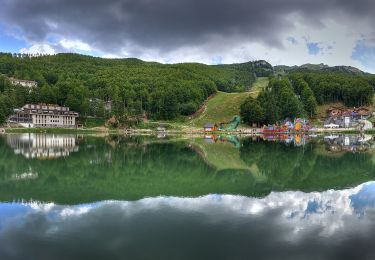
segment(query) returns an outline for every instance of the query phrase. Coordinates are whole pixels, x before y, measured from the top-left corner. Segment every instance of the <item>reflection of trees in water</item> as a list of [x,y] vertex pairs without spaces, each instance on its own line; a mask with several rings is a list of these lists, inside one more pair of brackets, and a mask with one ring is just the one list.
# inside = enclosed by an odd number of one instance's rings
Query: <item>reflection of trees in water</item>
[[266,176],[273,187],[280,189],[289,188],[305,190],[321,190],[331,188],[341,188],[361,183],[375,178],[374,166],[372,162],[372,156],[368,153],[345,153],[340,156],[328,156],[317,152],[322,144],[312,142],[302,147],[295,147],[276,142],[269,143],[261,142],[254,142],[249,139],[245,139],[241,148],[241,158],[249,165],[256,164],[260,172]]
[[[155,143],[136,138],[118,138],[107,140],[100,138],[87,137],[79,141],[79,151],[67,157],[44,161],[36,160],[28,160],[21,156],[15,155],[10,147],[6,145],[4,139],[0,139],[0,165],[0,169],[6,169],[8,164],[12,167],[0,172],[0,199],[5,200],[11,200],[21,198],[30,198],[63,203],[72,203],[110,199],[137,199],[145,197],[162,195],[195,196],[212,193],[236,193],[240,190],[246,190],[252,180],[251,176],[236,173],[236,172],[220,175],[207,165],[200,156],[189,148],[186,142],[173,142]],[[14,181],[9,177],[15,173],[22,173],[31,168],[38,172],[38,178],[27,181]]]
[[[61,157],[54,160],[28,160],[24,157],[15,154],[4,138],[0,138],[0,200],[31,199],[71,204],[109,199],[128,200],[164,195],[186,196],[193,197],[213,193],[236,194],[261,197],[273,190],[283,190],[296,189],[305,191],[347,187],[373,179],[375,175],[370,153],[358,154],[349,153],[336,157],[319,153],[320,144],[311,143],[301,147],[286,146],[280,143],[254,142],[246,138],[240,150],[240,157],[251,169],[257,169],[266,177],[262,180],[256,180],[248,170],[232,170],[218,171],[207,165],[202,157],[189,147],[189,142],[181,141],[158,141],[147,138],[130,137],[128,138],[115,136],[107,138],[85,137],[76,142],[81,149],[67,157]],[[22,174],[31,171],[38,173],[35,178],[14,178],[14,176],[27,176]]]

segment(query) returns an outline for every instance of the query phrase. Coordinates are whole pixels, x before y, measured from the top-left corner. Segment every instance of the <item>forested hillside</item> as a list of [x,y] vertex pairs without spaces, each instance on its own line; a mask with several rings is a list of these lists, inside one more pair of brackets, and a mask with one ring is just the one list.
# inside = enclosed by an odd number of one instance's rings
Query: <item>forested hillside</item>
[[[195,63],[165,64],[143,61],[136,59],[106,59],[76,54],[59,54],[50,56],[30,57],[26,55],[0,54],[0,123],[3,123],[14,108],[22,106],[26,103],[54,103],[66,106],[80,113],[81,117],[91,116],[108,118],[114,115],[120,124],[131,124],[145,117],[158,120],[173,119],[195,113],[207,98],[218,91],[229,92],[243,92],[249,90],[257,77],[271,77],[269,86],[262,91],[256,99],[249,98],[242,107],[242,115],[247,123],[273,123],[287,117],[314,116],[317,105],[326,103],[339,101],[348,106],[359,106],[371,104],[375,85],[375,76],[351,67],[345,66],[329,67],[323,64],[308,64],[297,67],[279,66],[274,67],[265,61],[258,61],[234,64],[208,65]],[[37,81],[39,86],[31,91],[21,86],[12,86],[9,81],[10,77]],[[112,112],[104,111],[105,101],[112,101]]]
[[[67,106],[85,116],[104,116],[103,102],[111,99],[113,106],[112,114],[123,121],[136,116],[158,119],[172,119],[182,115],[189,115],[197,111],[206,98],[218,90],[228,92],[239,92],[247,90],[253,84],[257,72],[261,73],[261,64],[256,65],[258,71],[255,71],[252,62],[242,64],[215,66],[194,63],[172,64],[163,64],[152,62],[146,62],[136,59],[105,59],[75,54],[61,54],[50,56],[33,57],[21,56],[14,57],[10,54],[0,54],[0,86],[0,119],[2,123],[13,107],[18,107],[28,102],[39,103],[54,103]],[[36,80],[39,87],[30,92],[22,87],[11,86],[6,77],[13,77],[20,79]],[[265,62],[268,67],[273,67]]]
[[350,66],[333,66],[331,67],[325,64],[321,63],[322,64],[304,64],[300,66],[287,66],[283,65],[275,66],[274,69],[277,74],[281,74],[297,72],[333,72],[347,74],[359,76],[369,75],[369,73],[364,72],[357,68]]
[[267,88],[261,92],[256,99],[250,97],[241,105],[241,114],[245,122],[249,124],[272,124],[287,118],[293,119],[299,117],[313,117],[316,113],[317,106],[323,104],[333,102],[341,102],[348,106],[355,107],[371,105],[374,93],[375,83],[375,77],[372,75],[366,75],[360,76],[349,73],[316,71],[307,70],[305,71],[292,72],[282,77],[280,75],[272,78]]

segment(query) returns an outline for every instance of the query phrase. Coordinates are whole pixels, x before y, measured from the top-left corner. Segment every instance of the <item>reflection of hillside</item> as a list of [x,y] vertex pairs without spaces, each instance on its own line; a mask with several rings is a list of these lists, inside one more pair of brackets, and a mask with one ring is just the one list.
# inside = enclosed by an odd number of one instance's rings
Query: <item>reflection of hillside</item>
[[210,142],[206,139],[195,139],[192,143],[192,148],[199,154],[200,154],[206,163],[218,171],[229,170],[227,169],[240,170],[244,170],[249,171],[253,174],[256,179],[262,179],[265,177],[260,174],[256,165],[248,165],[241,159],[240,154],[240,150],[232,143],[225,141],[214,141]]
[[78,147],[76,144],[76,135],[66,135],[44,134],[13,134],[11,135],[7,135],[6,138],[8,145],[14,150],[15,154],[20,154],[29,159],[52,159],[60,157],[64,157],[68,156],[72,152],[78,152]]
[[[48,201],[69,204],[106,200],[131,200],[162,195],[192,197],[215,193],[262,197],[273,191],[297,190],[306,191],[318,191],[350,187],[371,180],[375,180],[375,167],[371,153],[346,153],[339,157],[320,155],[317,150],[325,147],[325,143],[313,142],[300,147],[274,142],[255,141],[251,139],[243,139],[240,150],[228,142],[206,143],[202,140],[162,141],[155,143],[146,138],[136,137],[116,137],[116,146],[110,145],[104,138],[88,137],[80,139],[78,151],[63,159],[51,160],[29,160],[22,156],[16,156],[8,144],[7,136],[0,137],[0,199],[4,201],[13,201],[18,199]],[[260,180],[258,176],[266,176]],[[199,154],[193,150],[200,150]]]

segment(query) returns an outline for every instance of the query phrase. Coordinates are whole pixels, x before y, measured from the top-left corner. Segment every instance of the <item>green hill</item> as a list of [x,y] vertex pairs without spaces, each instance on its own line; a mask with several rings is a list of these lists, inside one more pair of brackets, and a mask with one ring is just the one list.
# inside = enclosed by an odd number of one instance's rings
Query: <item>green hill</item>
[[279,65],[274,67],[275,72],[282,75],[286,73],[299,72],[325,72],[342,73],[344,74],[360,76],[369,75],[369,73],[363,71],[357,68],[350,66],[332,66],[332,67],[322,63],[320,64],[311,64],[307,63],[309,64],[304,64],[300,66],[291,66]]
[[[195,63],[165,64],[154,62],[147,62],[137,59],[106,59],[76,54],[60,54],[48,56],[32,57],[25,55],[16,55],[0,53],[0,101],[6,105],[0,107],[0,124],[13,109],[29,102],[36,103],[54,103],[67,106],[84,117],[90,116],[107,118],[115,114],[121,123],[126,124],[136,117],[164,120],[174,119],[178,117],[191,115],[199,109],[207,98],[217,91],[229,92],[243,92],[250,89],[257,76],[268,75],[273,72],[272,66],[264,61],[247,62],[238,64],[210,65]],[[19,86],[11,86],[8,77],[20,79],[37,81],[38,87],[29,92]],[[112,111],[108,114],[104,109],[104,101],[112,100]]]
[[219,92],[213,97],[208,100],[202,108],[202,110],[199,114],[187,123],[191,126],[201,127],[208,122],[214,122],[218,123],[223,122],[227,122],[232,119],[234,115],[239,115],[240,111],[240,106],[249,95],[256,97],[259,93],[261,89],[267,86],[268,82],[268,78],[262,77],[256,80],[252,86],[251,91],[242,93],[229,93]]

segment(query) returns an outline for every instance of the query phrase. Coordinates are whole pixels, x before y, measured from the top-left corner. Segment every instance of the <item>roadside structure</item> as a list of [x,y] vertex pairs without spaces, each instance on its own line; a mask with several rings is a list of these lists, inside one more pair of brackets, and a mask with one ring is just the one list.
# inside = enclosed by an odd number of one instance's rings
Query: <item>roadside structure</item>
[[8,123],[15,123],[27,128],[76,128],[76,118],[80,115],[76,112],[70,111],[69,107],[65,107],[52,104],[27,104],[20,108],[14,110],[14,114],[8,118]]

